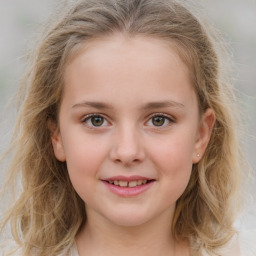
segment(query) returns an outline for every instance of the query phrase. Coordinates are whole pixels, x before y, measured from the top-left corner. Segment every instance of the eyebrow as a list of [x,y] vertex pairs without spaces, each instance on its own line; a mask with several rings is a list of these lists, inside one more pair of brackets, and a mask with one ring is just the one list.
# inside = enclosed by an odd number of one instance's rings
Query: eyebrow
[[[148,110],[161,108],[168,107],[175,108],[179,108],[181,109],[185,107],[183,104],[175,101],[169,100],[165,100],[167,101],[151,102],[150,102],[143,106],[142,107],[143,110]],[[83,101],[85,102],[78,103],[72,106],[72,108],[83,107],[92,107],[98,109],[113,109],[114,107],[110,104],[105,103],[101,102]]]
[[165,101],[155,102],[153,102],[148,103],[144,106],[143,107],[144,110],[147,110],[154,109],[167,107],[176,108],[181,108],[181,109],[185,107],[183,104],[175,101],[169,100]]
[[98,102],[94,102],[86,101],[84,102],[78,103],[72,106],[72,108],[83,107],[92,107],[98,109],[109,109],[113,108],[112,105],[104,103]]

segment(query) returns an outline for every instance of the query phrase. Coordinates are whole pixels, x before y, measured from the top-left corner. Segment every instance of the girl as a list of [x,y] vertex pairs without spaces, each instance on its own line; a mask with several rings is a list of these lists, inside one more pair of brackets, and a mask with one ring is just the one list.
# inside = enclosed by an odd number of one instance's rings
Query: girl
[[22,192],[2,222],[1,230],[10,222],[13,236],[22,256],[37,255],[43,256],[64,255],[173,255],[177,256],[208,255],[239,255],[233,224],[239,200],[239,184],[242,159],[238,141],[236,114],[231,86],[225,76],[221,49],[214,32],[190,11],[185,5],[173,0],[81,0],[65,10],[45,32],[36,52],[32,55],[31,66],[23,80],[20,91],[21,108],[10,151],[14,152],[7,186],[22,174]]

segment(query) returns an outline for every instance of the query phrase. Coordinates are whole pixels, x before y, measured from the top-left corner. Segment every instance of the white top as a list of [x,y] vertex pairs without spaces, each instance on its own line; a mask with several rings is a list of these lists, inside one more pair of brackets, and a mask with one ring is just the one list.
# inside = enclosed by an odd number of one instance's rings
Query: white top
[[[249,230],[245,232],[240,233],[240,238],[239,236],[241,252],[240,254],[238,237],[237,236],[232,239],[229,244],[222,249],[220,253],[221,256],[256,256],[256,229],[252,229],[254,230]],[[68,254],[67,253],[63,253],[57,256],[79,256],[79,254],[75,242],[73,246],[70,250]],[[0,248],[0,256],[7,256],[8,254],[4,250],[4,248]],[[18,256],[22,254],[18,251],[13,255]],[[208,256],[210,255],[204,254],[204,256]]]
[[[238,236],[236,236],[218,253],[223,256],[256,256],[256,245],[255,248],[251,248],[253,247],[251,246],[256,244],[251,244],[248,246],[249,244],[246,244],[244,240],[243,240],[245,237],[238,239]],[[76,245],[75,243],[73,247],[72,247],[68,256],[79,256]],[[256,229],[255,232],[250,232],[250,237],[251,237],[255,238],[255,242],[256,242]],[[209,256],[208,254],[204,254],[204,256]],[[241,243],[239,247],[239,239]]]
[[70,255],[68,256],[79,256],[77,248],[75,244],[74,245],[71,249],[70,251]]

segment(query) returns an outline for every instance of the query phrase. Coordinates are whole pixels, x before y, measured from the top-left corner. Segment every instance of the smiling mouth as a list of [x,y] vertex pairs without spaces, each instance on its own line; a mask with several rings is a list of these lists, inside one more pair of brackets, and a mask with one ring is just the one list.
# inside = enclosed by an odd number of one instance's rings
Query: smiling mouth
[[145,192],[151,188],[153,187],[153,185],[156,181],[157,180],[148,177],[144,177],[136,175],[134,175],[129,177],[125,176],[116,176],[103,179],[102,180],[103,182],[109,190],[118,196],[127,198],[128,197],[134,197],[139,195]]
[[113,185],[121,187],[130,187],[130,188],[134,187],[141,186],[154,181],[155,180],[138,180],[130,181],[114,180],[107,180],[104,182],[106,182]]

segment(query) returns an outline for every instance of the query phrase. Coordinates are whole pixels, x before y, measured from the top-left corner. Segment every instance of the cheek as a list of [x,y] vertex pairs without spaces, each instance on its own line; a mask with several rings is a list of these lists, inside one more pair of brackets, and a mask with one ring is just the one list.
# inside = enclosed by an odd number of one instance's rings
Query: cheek
[[165,184],[165,188],[168,188],[168,193],[171,193],[177,199],[184,191],[189,181],[191,174],[192,168],[193,144],[194,146],[192,139],[188,136],[183,136],[179,137],[177,136],[161,142],[152,147],[151,155],[160,177],[158,178],[162,179]]
[[100,166],[104,160],[106,151],[103,146],[99,146],[95,145],[95,141],[91,141],[89,138],[77,140],[73,136],[72,139],[64,140],[64,147],[66,155],[66,159],[67,167],[71,181],[74,187],[79,194],[96,181],[98,176],[99,176],[99,172]]
[[171,173],[175,174],[176,172],[180,172],[183,170],[185,171],[189,166],[189,169],[191,169],[193,162],[192,163],[193,155],[193,146],[194,144],[191,138],[179,138],[174,136],[174,138],[166,139],[166,140],[159,143],[154,143],[154,147],[151,147],[152,149],[150,153],[154,159],[154,162],[163,167],[161,169],[165,170],[167,173]]

